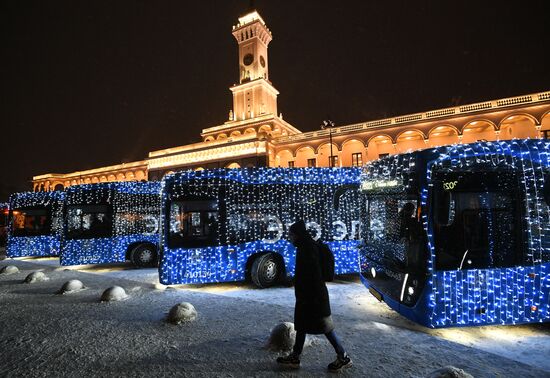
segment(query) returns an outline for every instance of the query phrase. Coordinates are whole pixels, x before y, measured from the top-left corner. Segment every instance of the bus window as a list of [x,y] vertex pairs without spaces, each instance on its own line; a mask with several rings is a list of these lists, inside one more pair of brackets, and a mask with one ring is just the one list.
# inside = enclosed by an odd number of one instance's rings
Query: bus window
[[202,201],[180,201],[172,202],[170,206],[170,222],[169,245],[172,248],[189,247],[196,247],[216,244],[218,233],[218,213],[216,200],[204,200]]
[[141,213],[137,211],[133,213],[129,212],[122,212],[117,214],[115,218],[115,232],[116,236],[127,235],[141,234],[146,235],[153,235],[157,233],[159,228],[158,221],[158,216],[152,215],[152,210],[148,213],[142,211]]
[[434,201],[436,205],[435,208],[435,221],[438,225],[447,226],[453,223],[455,214],[455,206],[456,204],[451,192],[447,191],[438,191],[435,196]]
[[517,262],[516,222],[513,215],[515,207],[512,194],[491,192],[454,192],[452,196],[455,203],[455,215],[451,223],[435,222],[434,234],[436,253],[436,269],[440,270],[463,269],[477,269],[514,266]]
[[368,221],[369,225],[366,240],[369,257],[375,261],[389,263],[396,269],[403,270],[417,269],[421,260],[421,246],[423,238],[423,230],[416,217],[417,211],[417,201],[406,197],[386,196],[374,196],[368,199]]
[[112,219],[110,206],[106,205],[76,205],[67,207],[67,239],[82,239],[101,238],[112,237]]
[[48,210],[42,207],[35,208],[17,209],[13,211],[13,217],[12,221],[13,235],[17,237],[24,236],[31,236],[50,235],[50,226]]
[[142,235],[154,235],[158,233],[159,227],[159,221],[158,216],[159,198],[158,194],[132,193],[119,193],[119,196],[124,197],[124,203],[116,205],[116,213],[114,217],[114,233],[116,236],[141,234]]
[[547,171],[546,174],[546,178],[544,183],[543,192],[543,196],[545,201],[548,206],[550,206],[550,171]]

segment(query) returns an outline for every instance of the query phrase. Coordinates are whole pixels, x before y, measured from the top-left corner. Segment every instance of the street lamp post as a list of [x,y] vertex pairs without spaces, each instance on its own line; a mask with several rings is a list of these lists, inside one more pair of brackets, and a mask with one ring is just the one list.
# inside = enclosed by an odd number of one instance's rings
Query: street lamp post
[[332,140],[332,129],[335,125],[334,122],[329,119],[322,121],[321,128],[322,130],[328,129],[329,131],[330,152],[329,163],[330,168],[334,167],[333,155]]

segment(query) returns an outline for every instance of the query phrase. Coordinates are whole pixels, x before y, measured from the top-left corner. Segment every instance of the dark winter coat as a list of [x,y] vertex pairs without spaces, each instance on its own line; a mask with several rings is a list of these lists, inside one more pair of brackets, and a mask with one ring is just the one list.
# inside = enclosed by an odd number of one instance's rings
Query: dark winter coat
[[322,278],[317,245],[313,239],[308,234],[300,236],[296,244],[295,291],[296,300],[294,320],[296,330],[311,334],[324,334],[332,331],[334,327],[332,322],[330,305],[328,292],[324,281]]

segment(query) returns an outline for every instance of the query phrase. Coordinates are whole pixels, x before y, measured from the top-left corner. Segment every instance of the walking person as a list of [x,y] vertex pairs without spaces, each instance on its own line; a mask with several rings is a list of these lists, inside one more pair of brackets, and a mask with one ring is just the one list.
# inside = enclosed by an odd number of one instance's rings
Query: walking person
[[298,369],[300,365],[300,357],[305,342],[306,334],[324,334],[336,351],[337,356],[336,360],[328,365],[328,371],[335,372],[343,368],[351,366],[352,362],[344,349],[335,333],[331,313],[328,291],[322,276],[318,249],[317,244],[307,231],[304,221],[298,221],[289,228],[289,239],[296,248],[295,285],[295,294],[296,300],[294,318],[296,337],[293,350],[289,355],[277,358],[279,364]]

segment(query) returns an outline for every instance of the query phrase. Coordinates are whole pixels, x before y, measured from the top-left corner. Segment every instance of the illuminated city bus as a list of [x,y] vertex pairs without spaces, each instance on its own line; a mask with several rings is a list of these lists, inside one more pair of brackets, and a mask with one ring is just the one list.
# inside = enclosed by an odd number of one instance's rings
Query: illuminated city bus
[[135,265],[141,267],[157,266],[158,258],[160,195],[160,182],[113,182],[72,186],[66,190],[66,203],[60,259],[61,265],[75,265],[125,262],[129,260]]
[[9,217],[9,208],[8,203],[0,203],[0,248],[3,252],[6,246],[7,240],[8,229]]
[[60,240],[64,199],[64,192],[59,191],[51,192],[24,192],[12,194],[9,200],[9,224],[6,254],[9,257],[40,256],[58,256],[60,249]]
[[361,179],[362,205],[362,243],[360,247],[361,278],[372,294],[409,319],[429,327],[439,327],[542,322],[550,320],[550,142],[541,140],[514,140],[449,146],[389,157],[367,164]]
[[[287,239],[287,228],[298,220],[304,220],[313,238],[327,243],[333,252],[335,261],[335,274],[355,273],[359,271],[357,248],[359,233],[358,188],[360,168],[248,168],[244,169],[222,169],[180,172],[166,177],[163,183],[162,247],[159,271],[160,282],[164,284],[182,284],[239,281],[251,279],[257,287],[269,287],[294,274],[295,264],[295,248]],[[333,207],[333,197],[338,195],[340,206],[338,210]]]

